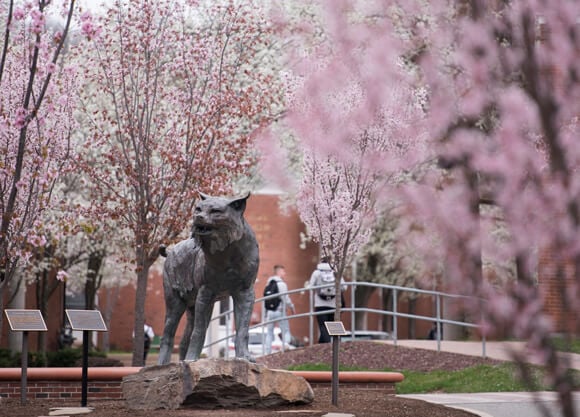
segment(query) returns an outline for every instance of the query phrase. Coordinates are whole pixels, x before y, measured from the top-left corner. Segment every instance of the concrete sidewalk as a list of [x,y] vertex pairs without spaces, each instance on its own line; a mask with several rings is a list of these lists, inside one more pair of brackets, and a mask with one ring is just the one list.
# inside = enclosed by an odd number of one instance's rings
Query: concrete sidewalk
[[[475,356],[485,356],[493,359],[513,361],[513,352],[526,352],[526,347],[525,342],[509,341],[487,341],[484,348],[481,341],[449,341],[443,340],[441,343],[440,351],[447,352],[458,353]],[[396,345],[401,346],[433,350],[437,350],[437,342],[432,340],[397,340]],[[560,353],[569,361],[571,369],[580,370],[580,354],[568,353]],[[533,364],[539,364],[539,359],[528,353],[529,362]],[[392,341],[386,341],[386,343],[395,343]]]
[[[557,417],[562,416],[558,403],[557,394],[553,392],[515,392],[511,393],[487,393],[465,394],[420,394],[400,395],[400,397],[416,399],[461,409],[471,412],[481,417],[545,417],[540,407],[544,407],[550,412],[550,416]],[[574,394],[574,402],[577,416],[580,410],[580,392]]]
[[[512,392],[508,393],[477,393],[455,394],[419,394],[401,395],[401,397],[412,398],[466,410],[482,417],[544,417],[541,407],[545,407],[553,417],[559,417],[563,415],[559,409],[557,394],[553,392]],[[526,347],[524,342],[498,342],[494,341],[485,343],[485,356],[494,359],[512,361],[514,352],[525,352]],[[461,341],[442,341],[440,347],[441,351],[477,356],[483,356],[484,351],[481,342]],[[433,350],[437,350],[437,342],[430,340],[398,340],[397,345],[401,346]],[[572,369],[580,370],[580,354],[562,353],[568,360]],[[580,413],[580,391],[574,394],[574,402],[577,416]],[[528,362],[538,364],[538,360],[531,355]]]

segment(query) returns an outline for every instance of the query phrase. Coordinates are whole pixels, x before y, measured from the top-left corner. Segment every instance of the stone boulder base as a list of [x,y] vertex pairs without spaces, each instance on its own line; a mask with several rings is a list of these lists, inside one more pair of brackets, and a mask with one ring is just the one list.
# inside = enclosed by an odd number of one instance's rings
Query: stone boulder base
[[142,368],[138,373],[124,377],[122,384],[123,396],[129,408],[149,410],[161,409],[196,408],[210,409],[219,408],[241,408],[246,407],[265,408],[293,404],[304,404],[312,402],[314,395],[311,387],[304,378],[287,371],[275,370],[240,359],[229,360],[219,359],[201,359],[194,362],[181,362]]

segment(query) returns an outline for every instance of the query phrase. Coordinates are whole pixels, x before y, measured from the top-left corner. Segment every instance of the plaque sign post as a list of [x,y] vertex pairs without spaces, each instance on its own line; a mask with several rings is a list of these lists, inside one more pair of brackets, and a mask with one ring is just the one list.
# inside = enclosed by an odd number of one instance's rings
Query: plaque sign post
[[339,337],[347,334],[343,324],[341,321],[326,321],[324,323],[329,335],[332,336],[332,346],[333,350],[332,359],[332,404],[336,406],[338,405],[338,393],[339,371],[339,362],[338,358],[339,354]]
[[99,310],[76,310],[66,309],[66,314],[72,330],[83,330],[83,349],[82,372],[82,387],[81,406],[86,408],[87,402],[88,378],[88,360],[89,338],[89,331],[108,331]]
[[26,405],[27,381],[28,355],[28,331],[47,331],[47,327],[40,311],[41,310],[8,309],[4,309],[5,313],[12,331],[23,331],[21,358],[21,404]]

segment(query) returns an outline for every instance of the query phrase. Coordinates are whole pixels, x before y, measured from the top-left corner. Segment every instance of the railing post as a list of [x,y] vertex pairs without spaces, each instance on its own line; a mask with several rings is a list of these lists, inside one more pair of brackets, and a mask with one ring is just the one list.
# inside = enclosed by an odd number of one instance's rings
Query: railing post
[[437,348],[437,352],[441,352],[441,305],[440,294],[437,294],[436,299],[436,332]]
[[265,347],[266,333],[265,333],[267,330],[264,324],[263,324],[266,320],[267,313],[264,304],[262,304],[261,313],[261,320],[262,326],[261,324],[262,334],[262,339],[261,337],[262,343],[262,354],[265,354]]
[[397,343],[398,331],[398,327],[397,323],[398,321],[397,300],[397,288],[393,289],[393,297],[392,301],[393,307],[393,338],[394,344],[396,347]]
[[351,311],[351,334],[354,339],[355,332],[356,330],[356,325],[355,298],[355,291],[357,287],[358,283],[355,281],[351,287],[351,294],[350,299],[351,305],[350,303]]
[[[484,332],[481,332],[482,336],[482,357],[485,358],[487,357],[486,352],[486,337]],[[482,318],[481,322],[483,323],[484,322],[483,315],[482,313]]]
[[[313,323],[314,315],[310,313],[309,318],[309,342],[310,346],[313,346],[314,332],[313,327]],[[311,288],[308,288],[309,296],[309,300],[310,310],[313,314],[314,310],[314,305],[313,292]]]
[[[281,299],[282,304],[283,312],[281,319],[282,320],[286,320],[286,324],[288,327],[290,326],[288,318],[286,315],[287,310],[286,306],[285,297],[280,297]],[[285,352],[285,346],[286,342],[285,341],[285,336],[282,332],[282,326],[280,326],[282,341],[282,352]],[[276,337],[275,333],[274,331],[273,339],[277,338]]]

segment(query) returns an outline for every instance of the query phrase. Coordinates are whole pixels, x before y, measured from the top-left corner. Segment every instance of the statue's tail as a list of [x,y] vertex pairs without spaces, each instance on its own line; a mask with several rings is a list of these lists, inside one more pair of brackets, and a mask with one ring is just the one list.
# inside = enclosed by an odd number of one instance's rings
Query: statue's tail
[[166,245],[160,245],[159,248],[159,255],[163,257],[167,257],[167,249]]

